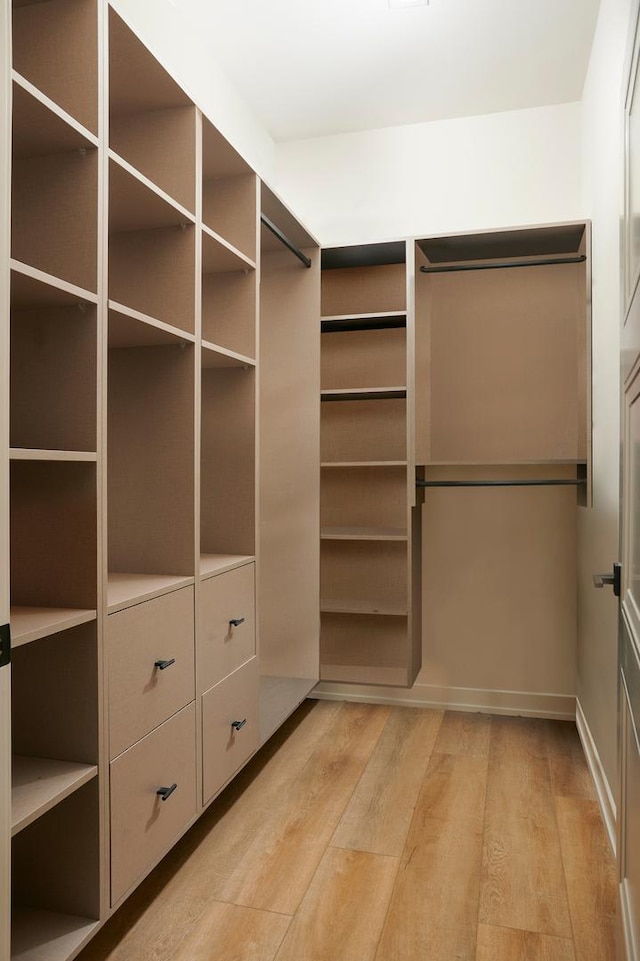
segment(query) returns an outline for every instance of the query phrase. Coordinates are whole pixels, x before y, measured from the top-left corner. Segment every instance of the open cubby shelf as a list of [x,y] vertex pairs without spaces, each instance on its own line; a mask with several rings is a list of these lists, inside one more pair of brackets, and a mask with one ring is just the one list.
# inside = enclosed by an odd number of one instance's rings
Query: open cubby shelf
[[109,155],[109,232],[150,230],[166,227],[184,227],[195,220],[192,214],[122,158],[110,150]]
[[202,368],[243,367],[254,366],[255,368],[256,363],[254,359],[205,341],[202,341],[201,364]]
[[41,961],[45,956],[48,961],[67,961],[69,957],[74,957],[100,926],[98,920],[63,913],[20,907],[16,907],[12,914],[12,961]]
[[12,759],[12,835],[17,833],[90,780],[97,776],[98,770],[96,766],[54,759],[14,755]]
[[107,582],[107,609],[109,614],[116,612],[174,591],[194,583],[194,577],[185,577],[173,575],[109,572]]
[[46,3],[14,4],[12,16],[13,66],[24,78],[96,136],[98,132],[98,6],[94,0],[50,0]]
[[340,469],[357,468],[355,469],[374,468],[382,468],[407,467],[407,461],[399,460],[368,460],[366,461],[323,461],[320,465],[322,469],[327,469],[331,470],[336,468]]
[[235,354],[252,358],[256,356],[256,345],[255,322],[258,289],[256,272],[245,265],[242,268],[213,273],[203,273],[202,282],[202,336],[206,343],[221,347]]
[[379,314],[375,313],[368,314],[321,316],[321,333],[332,333],[359,332],[373,330],[382,330],[406,328],[407,320],[407,313],[403,312],[391,312]]
[[327,614],[370,615],[390,617],[407,617],[408,613],[406,608],[381,607],[348,601],[334,601],[330,599],[320,600],[320,611]]
[[70,124],[58,113],[54,112],[20,83],[13,82],[13,154],[11,251],[14,259],[81,288],[96,291],[97,281],[98,183],[98,153],[95,140],[82,131],[78,124]]
[[223,238],[251,262],[255,262],[257,254],[257,235],[258,185],[256,176],[248,165],[208,120],[203,118],[202,217],[204,224],[216,235]]
[[13,647],[17,647],[91,621],[96,620],[96,610],[88,610],[68,608],[33,607],[15,606],[11,605],[10,616]]
[[195,343],[195,335],[186,332],[126,306],[110,300],[108,304],[109,311],[108,320],[108,343],[110,348],[121,348],[170,345]]
[[223,273],[240,270],[246,271],[255,269],[255,261],[249,258],[220,235],[203,224],[202,233],[203,246],[202,253],[203,273]]
[[66,282],[46,272],[12,258],[10,262],[11,272],[11,307],[18,309],[31,309],[43,307],[78,307],[82,309],[88,304],[97,304],[98,300],[96,293]]
[[408,536],[407,531],[400,528],[351,527],[321,527],[321,540],[371,541],[408,541]]
[[212,576],[244,566],[255,561],[255,555],[222,554],[200,554],[200,576],[202,580]]

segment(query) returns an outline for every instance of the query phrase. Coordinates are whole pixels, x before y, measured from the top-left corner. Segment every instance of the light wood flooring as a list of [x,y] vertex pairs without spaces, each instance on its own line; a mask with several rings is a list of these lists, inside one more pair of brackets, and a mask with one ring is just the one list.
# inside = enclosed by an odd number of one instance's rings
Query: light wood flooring
[[575,726],[571,723],[308,700],[261,751],[79,956],[86,961],[615,961],[615,869]]

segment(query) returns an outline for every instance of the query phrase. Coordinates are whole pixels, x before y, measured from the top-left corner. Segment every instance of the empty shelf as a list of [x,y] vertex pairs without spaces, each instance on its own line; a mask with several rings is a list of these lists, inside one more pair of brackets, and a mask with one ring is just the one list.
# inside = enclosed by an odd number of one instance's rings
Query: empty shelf
[[320,607],[321,613],[334,614],[387,616],[394,617],[407,617],[408,613],[407,609],[394,608],[389,606],[376,607],[372,605],[366,605],[355,602],[349,602],[325,600],[321,600]]
[[12,835],[16,834],[54,806],[97,775],[97,766],[35,757],[14,756],[12,760]]
[[63,608],[12,606],[10,612],[12,646],[17,647],[79,625],[95,620],[96,616],[96,610]]
[[243,566],[254,561],[254,556],[250,555],[220,554],[201,554],[200,559],[200,576],[203,579]]
[[204,273],[220,273],[255,269],[255,262],[246,257],[243,253],[219,235],[203,224],[202,233],[203,244],[202,249],[202,265]]
[[407,461],[355,461],[349,462],[335,461],[326,461],[321,463],[321,468],[333,469],[336,468],[346,468],[395,467],[407,467]]
[[86,303],[98,303],[97,294],[12,258],[10,262],[11,272],[11,305],[13,309],[26,309],[42,307],[58,307],[82,305]]
[[143,313],[111,300],[108,301],[109,313],[108,342],[110,348],[116,348],[183,344],[195,342],[195,336],[178,328]]
[[108,612],[112,613],[190,585],[194,584],[194,577],[186,576],[131,573],[108,573],[108,589],[107,604]]
[[406,327],[407,312],[387,312],[371,314],[325,316],[321,318],[321,332],[326,333],[337,333],[342,332],[402,328]]
[[96,452],[60,450],[48,449],[18,448],[10,448],[10,460],[46,461],[83,462],[97,462],[97,457]]
[[231,367],[255,367],[257,361],[244,355],[231,350],[206,341],[202,341],[201,366],[208,369],[214,368]]
[[75,957],[79,950],[90,938],[99,925],[97,920],[40,910],[15,908],[13,913],[12,930],[12,946],[11,957],[12,961],[53,961],[66,961],[70,957]]
[[326,527],[321,529],[321,538],[328,540],[393,541],[408,541],[408,536],[406,530],[395,528],[342,527]]

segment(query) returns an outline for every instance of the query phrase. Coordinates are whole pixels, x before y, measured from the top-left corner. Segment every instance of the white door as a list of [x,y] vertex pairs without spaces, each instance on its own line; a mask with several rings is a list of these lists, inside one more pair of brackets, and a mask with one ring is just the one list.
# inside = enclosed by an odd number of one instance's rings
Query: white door
[[8,658],[9,588],[8,560],[9,556],[9,528],[8,489],[9,485],[8,454],[9,437],[8,414],[9,390],[8,386],[9,348],[9,259],[10,237],[9,233],[10,115],[10,0],[0,0],[0,632],[0,961],[9,960],[10,899],[11,736],[10,731],[10,666],[4,663]]
[[629,80],[625,105],[625,208],[623,238],[623,321],[621,341],[622,427],[621,559],[622,563],[619,647],[619,778],[618,813],[619,917],[620,921],[619,956],[626,961],[640,961],[640,282],[640,78],[638,74],[639,33],[635,29],[636,39],[629,57],[628,74]]
[[11,782],[10,683],[10,666],[4,662],[8,660],[9,586],[8,560],[9,556],[9,464],[8,457],[9,435],[8,407],[9,401],[9,253],[10,247],[9,216],[10,190],[10,0],[0,0],[0,961],[8,961],[10,952],[10,848]]

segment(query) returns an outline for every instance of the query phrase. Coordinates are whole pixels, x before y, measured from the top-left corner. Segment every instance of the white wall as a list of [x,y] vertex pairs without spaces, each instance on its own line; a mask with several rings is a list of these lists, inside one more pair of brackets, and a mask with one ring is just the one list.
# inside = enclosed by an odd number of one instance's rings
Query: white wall
[[170,0],[112,0],[112,5],[193,100],[265,181],[272,182],[275,175],[275,146],[272,139],[260,124],[206,46],[196,28]]
[[585,205],[593,221],[593,425],[594,509],[579,513],[579,552],[578,699],[596,744],[611,789],[616,787],[617,661],[617,606],[610,590],[597,592],[592,585],[592,572],[609,570],[618,555],[619,436],[620,216],[622,208],[622,93],[623,73],[632,0],[601,0],[599,20],[583,100],[583,158]]
[[580,104],[570,104],[339,135],[277,145],[277,189],[324,245],[337,245],[408,236],[577,219],[584,215],[581,195]]

